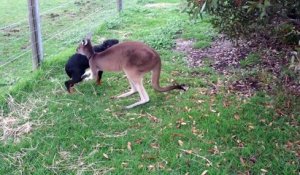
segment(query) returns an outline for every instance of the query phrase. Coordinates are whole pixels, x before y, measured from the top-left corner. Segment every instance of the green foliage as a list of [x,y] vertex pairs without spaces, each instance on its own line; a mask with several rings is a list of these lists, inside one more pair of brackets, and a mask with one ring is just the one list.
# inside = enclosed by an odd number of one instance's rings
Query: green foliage
[[[188,3],[186,11],[194,18],[206,12],[214,16],[212,20],[213,24],[222,32],[233,38],[246,37],[252,37],[251,33],[257,33],[291,44],[298,44],[300,28],[295,26],[299,26],[300,12],[299,13],[300,5],[300,1],[296,0],[263,0],[259,1],[239,0],[200,0],[187,0]],[[288,30],[282,29],[276,30],[272,32],[270,31],[287,22],[291,26]]]
[[277,38],[281,38],[282,39],[284,43],[293,44],[298,44],[296,43],[300,41],[300,32],[299,28],[298,31],[295,26],[291,24],[287,23],[282,23],[284,24],[280,25],[274,29],[273,33],[277,35]]

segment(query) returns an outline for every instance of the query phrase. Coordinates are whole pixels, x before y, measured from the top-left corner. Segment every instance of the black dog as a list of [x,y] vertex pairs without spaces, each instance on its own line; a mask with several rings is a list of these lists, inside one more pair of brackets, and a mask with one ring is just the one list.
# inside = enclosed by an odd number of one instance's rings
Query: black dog
[[[85,72],[88,67],[89,69],[89,62],[86,56],[79,54],[75,53],[77,54],[72,55],[69,59],[65,66],[65,70],[67,74],[71,79],[67,81],[65,81],[65,85],[67,89],[67,90],[70,94],[72,90],[71,88],[77,83],[83,80],[85,78],[81,76],[85,73]],[[101,52],[114,45],[119,43],[119,41],[115,39],[108,39],[110,40],[105,40],[102,44],[94,46],[93,48],[95,52]],[[104,73],[101,71],[99,71],[98,74],[99,79],[97,81],[100,85],[102,74]]]

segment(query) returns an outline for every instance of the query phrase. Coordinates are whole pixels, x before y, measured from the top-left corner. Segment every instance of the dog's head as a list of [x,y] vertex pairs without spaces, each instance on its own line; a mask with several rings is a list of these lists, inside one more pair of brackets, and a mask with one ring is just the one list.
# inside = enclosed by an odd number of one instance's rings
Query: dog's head
[[119,40],[115,39],[109,39],[104,41],[103,40],[103,45],[107,48],[108,48],[114,45],[119,43]]
[[116,39],[110,39],[103,41],[103,43],[99,45],[96,45],[93,47],[95,52],[102,52],[114,45],[119,43],[120,42]]

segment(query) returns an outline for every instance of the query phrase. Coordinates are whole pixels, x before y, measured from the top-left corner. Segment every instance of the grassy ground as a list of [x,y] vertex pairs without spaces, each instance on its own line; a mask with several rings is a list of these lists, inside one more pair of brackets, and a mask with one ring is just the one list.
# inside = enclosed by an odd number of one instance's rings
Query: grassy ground
[[[127,10],[119,17],[100,25],[94,33],[93,41],[98,43],[101,38],[118,38],[124,40],[141,40],[156,48],[161,55],[163,65],[161,79],[161,84],[165,85],[175,82],[188,84],[190,89],[186,92],[173,91],[166,93],[158,93],[151,88],[149,74],[145,79],[145,87],[150,97],[150,103],[130,110],[124,110],[123,107],[139,100],[137,95],[124,99],[117,100],[109,98],[128,90],[129,86],[123,74],[119,73],[104,73],[102,86],[96,86],[94,82],[85,82],[76,86],[77,93],[71,95],[67,94],[63,84],[67,77],[64,72],[64,65],[69,56],[73,54],[76,44],[44,63],[41,69],[29,76],[30,81],[24,81],[17,84],[0,104],[3,108],[3,113],[0,121],[4,126],[0,132],[3,137],[0,143],[0,174],[188,174],[245,174],[249,172],[253,174],[298,174],[299,160],[296,155],[297,145],[299,138],[299,111],[292,111],[291,115],[279,115],[275,108],[274,99],[263,92],[258,93],[249,99],[230,93],[222,84],[225,79],[209,67],[209,63],[201,68],[188,68],[184,59],[184,55],[173,50],[175,39],[181,37],[202,40],[209,43],[212,35],[200,35],[212,31],[211,27],[206,20],[201,20],[196,23],[189,23],[185,14],[180,13],[177,1],[168,1],[172,4],[156,4],[163,1],[153,1],[151,5],[143,1],[139,1],[138,5]],[[214,93],[213,85],[219,85],[218,93]]]
[[[80,1],[74,0],[55,0],[53,1],[40,1],[40,10],[41,25],[44,55],[44,59],[50,59],[55,55],[64,50],[77,43],[81,37],[85,36],[87,32],[93,31],[101,24],[113,17],[119,16],[116,9],[116,2],[107,0],[95,0],[91,1],[85,0]],[[28,17],[27,1],[11,1],[5,0],[0,6],[0,15],[4,17],[0,19],[0,74],[2,75],[0,78],[0,94],[6,91],[24,78],[30,75],[32,71],[31,51],[30,40],[30,34],[28,22]],[[126,2],[124,6],[126,8],[135,3],[133,2]]]

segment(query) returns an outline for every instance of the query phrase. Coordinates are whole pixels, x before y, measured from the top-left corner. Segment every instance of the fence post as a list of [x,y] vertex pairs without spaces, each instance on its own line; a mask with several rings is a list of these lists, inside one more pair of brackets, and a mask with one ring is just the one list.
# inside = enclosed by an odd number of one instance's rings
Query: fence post
[[123,0],[117,0],[117,7],[119,14],[123,9]]
[[38,0],[28,0],[28,4],[29,20],[30,29],[31,37],[32,56],[33,68],[34,70],[38,68],[40,66],[41,62],[43,59],[43,53],[42,40],[40,23],[39,8],[39,4]]

